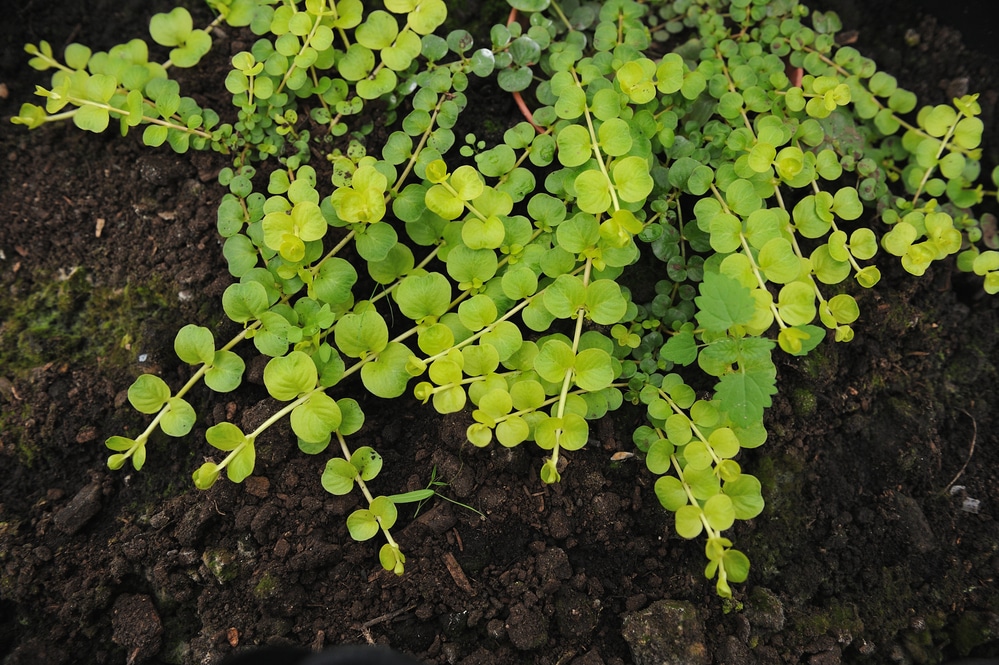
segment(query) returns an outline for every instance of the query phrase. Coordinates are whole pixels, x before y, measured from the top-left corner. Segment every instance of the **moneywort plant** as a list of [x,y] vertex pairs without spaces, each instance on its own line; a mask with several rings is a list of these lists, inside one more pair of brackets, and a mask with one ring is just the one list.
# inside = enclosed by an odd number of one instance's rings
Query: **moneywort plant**
[[[64,118],[89,131],[142,127],[142,142],[175,150],[212,149],[231,157],[216,218],[233,284],[223,293],[223,309],[243,330],[221,345],[209,328],[193,324],[181,328],[174,343],[178,357],[196,370],[177,390],[152,373],[140,376],[127,392],[132,406],[153,418],[143,433],[108,438],[110,468],[142,467],[154,432],[184,438],[199,418],[184,396],[200,382],[222,393],[239,387],[250,347],[269,358],[262,377],[276,410],[251,432],[221,421],[205,432],[214,457],[192,473],[195,486],[208,489],[223,473],[235,483],[253,474],[257,440],[286,417],[303,453],[326,458],[321,484],[334,495],[360,490],[365,504],[346,519],[351,537],[364,541],[382,532],[381,564],[401,575],[406,557],[391,533],[401,503],[426,500],[433,491],[374,495],[369,488],[383,465],[376,450],[347,443],[365,421],[354,390],[393,400],[408,391],[440,413],[468,412],[467,439],[475,446],[532,444],[546,451],[540,467],[541,482],[558,482],[570,453],[587,446],[591,422],[629,402],[644,411],[633,442],[655,480],[655,493],[683,538],[705,537],[706,573],[723,597],[748,576],[749,562],[725,533],[763,510],[760,481],[742,469],[740,452],[765,443],[764,414],[777,390],[774,352],[803,356],[828,338],[849,342],[865,290],[878,285],[877,254],[889,253],[914,275],[955,254],[958,268],[981,275],[988,293],[999,291],[999,258],[991,219],[972,211],[989,193],[979,183],[980,109],[974,94],[919,110],[915,97],[855,49],[836,45],[837,15],[811,12],[795,0],[509,0],[514,12],[478,45],[467,30],[442,31],[448,8],[442,0],[385,0],[382,8],[352,0],[208,0],[218,19],[199,29],[183,7],[152,18],[150,36],[169,52],[167,62],[151,60],[149,44],[139,38],[100,53],[73,43],[58,58],[48,43],[27,46],[33,68],[54,71],[43,107],[25,104],[14,122],[33,127]],[[225,84],[234,108],[211,110],[182,95],[171,69],[196,66],[222,23],[254,35],[251,49],[233,54]],[[513,116],[496,142],[455,134],[471,85],[497,87],[516,97],[525,118]]]

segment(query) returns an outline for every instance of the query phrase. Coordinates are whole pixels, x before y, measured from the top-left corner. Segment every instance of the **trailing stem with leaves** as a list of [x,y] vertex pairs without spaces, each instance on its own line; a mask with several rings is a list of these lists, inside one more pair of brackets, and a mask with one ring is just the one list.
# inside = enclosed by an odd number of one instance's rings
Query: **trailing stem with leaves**
[[[209,488],[223,473],[235,483],[253,474],[257,440],[286,417],[302,451],[326,459],[321,484],[334,495],[360,490],[366,505],[348,516],[347,529],[357,541],[383,533],[381,564],[401,575],[406,557],[391,533],[399,503],[426,500],[429,493],[374,494],[369,488],[383,465],[376,450],[347,443],[363,427],[364,415],[351,390],[394,400],[409,391],[439,413],[468,413],[467,440],[476,447],[533,445],[543,450],[540,481],[558,482],[571,454],[587,446],[591,422],[628,403],[644,409],[645,421],[632,436],[680,537],[705,539],[706,573],[723,597],[748,576],[749,562],[727,535],[737,520],[754,519],[765,507],[759,480],[743,470],[741,451],[765,443],[764,414],[777,390],[773,353],[803,356],[825,341],[850,342],[865,290],[878,286],[878,254],[893,254],[915,276],[956,254],[956,267],[982,276],[986,292],[999,292],[995,220],[973,210],[990,192],[979,184],[980,109],[974,94],[920,110],[914,96],[854,48],[836,45],[837,15],[813,13],[793,0],[674,0],[670,2],[513,0],[511,20],[495,25],[480,45],[463,29],[439,35],[447,13],[443,0],[385,0],[383,9],[354,0],[208,0],[218,18],[202,30],[183,7],[153,18],[149,33],[170,59],[159,63],[141,38],[100,53],[72,43],[58,57],[47,43],[27,46],[33,68],[54,71],[43,107],[26,103],[14,121],[32,128],[64,118],[89,131],[142,127],[142,142],[175,150],[212,149],[231,156],[216,219],[233,284],[223,293],[223,309],[243,330],[221,345],[206,326],[186,325],[176,334],[176,355],[196,370],[176,391],[156,375],[141,375],[127,392],[133,407],[153,417],[145,432],[108,438],[109,467],[144,466],[148,441],[157,431],[184,438],[199,418],[184,396],[201,382],[219,393],[239,388],[248,353],[270,357],[262,376],[276,411],[252,432],[223,421],[206,429],[213,456],[192,474],[196,487]],[[172,68],[197,66],[221,23],[254,35],[250,49],[235,54],[225,81],[234,109],[203,109],[169,76]],[[518,97],[526,118],[511,120],[496,145],[455,131],[471,84],[496,86]],[[368,140],[375,122],[384,124],[380,145]]]

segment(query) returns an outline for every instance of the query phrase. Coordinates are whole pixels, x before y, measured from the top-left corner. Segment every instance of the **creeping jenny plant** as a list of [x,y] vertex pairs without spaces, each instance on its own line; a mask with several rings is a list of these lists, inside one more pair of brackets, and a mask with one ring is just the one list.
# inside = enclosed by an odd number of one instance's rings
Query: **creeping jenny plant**
[[[109,437],[109,467],[142,466],[154,431],[183,438],[198,418],[184,396],[200,382],[221,393],[240,386],[249,345],[270,359],[262,376],[277,409],[252,432],[225,421],[207,428],[207,443],[218,452],[192,474],[198,488],[208,488],[223,474],[236,483],[253,473],[258,437],[286,416],[303,452],[326,459],[321,483],[334,495],[360,489],[365,504],[346,519],[350,536],[363,541],[382,532],[381,564],[401,574],[406,557],[391,534],[399,503],[425,500],[429,491],[377,496],[369,489],[383,463],[375,449],[348,443],[365,421],[352,389],[391,399],[410,391],[440,413],[468,412],[467,439],[476,446],[532,444],[546,451],[539,472],[544,484],[559,481],[567,456],[588,444],[591,423],[626,402],[643,407],[646,419],[632,437],[682,538],[706,538],[707,573],[723,597],[748,576],[749,562],[726,535],[736,521],[757,517],[764,506],[760,482],[741,467],[739,451],[765,443],[764,413],[776,392],[774,352],[803,356],[827,338],[849,342],[864,291],[878,284],[877,254],[894,254],[913,275],[956,253],[958,267],[982,275],[987,292],[999,292],[999,251],[987,245],[972,208],[987,194],[977,183],[982,123],[974,94],[926,109],[856,49],[836,46],[836,14],[811,13],[795,0],[606,0],[509,0],[516,12],[480,45],[463,29],[439,35],[448,10],[443,0],[385,0],[383,9],[352,0],[208,0],[219,18],[202,30],[182,7],[153,18],[149,35],[168,50],[168,62],[151,61],[148,44],[138,38],[101,53],[73,43],[58,58],[48,43],[27,46],[33,68],[54,71],[43,108],[26,103],[14,121],[32,128],[65,117],[87,131],[141,127],[146,145],[216,150],[233,158],[218,179],[227,190],[218,207],[218,227],[233,283],[223,294],[223,310],[244,329],[221,344],[209,329],[194,324],[181,327],[174,344],[179,358],[197,368],[189,382],[175,389],[153,374],[140,376],[127,392],[132,406],[153,418],[141,435]],[[251,49],[235,54],[225,82],[235,109],[213,111],[182,95],[169,70],[193,66],[212,48],[212,32],[221,22],[255,35]],[[512,119],[497,145],[454,132],[474,77],[525,100],[525,120]],[[373,122],[385,122],[383,143],[368,141]]]

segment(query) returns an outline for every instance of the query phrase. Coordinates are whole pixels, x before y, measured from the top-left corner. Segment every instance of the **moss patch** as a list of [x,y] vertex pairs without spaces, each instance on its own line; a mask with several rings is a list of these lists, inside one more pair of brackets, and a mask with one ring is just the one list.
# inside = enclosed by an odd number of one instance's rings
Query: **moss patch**
[[134,362],[137,337],[150,320],[165,320],[176,303],[176,293],[168,286],[154,279],[143,285],[130,284],[121,289],[92,286],[84,270],[76,270],[57,279],[35,282],[34,288],[0,304],[0,366],[4,367],[9,378],[22,376],[29,370],[49,364],[90,364],[94,363],[118,365]]

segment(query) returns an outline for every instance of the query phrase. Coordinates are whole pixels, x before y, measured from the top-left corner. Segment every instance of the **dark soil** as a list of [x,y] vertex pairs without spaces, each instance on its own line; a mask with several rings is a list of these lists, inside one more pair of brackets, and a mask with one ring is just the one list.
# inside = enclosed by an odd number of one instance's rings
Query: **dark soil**
[[[409,558],[401,579],[379,569],[375,543],[352,543],[343,524],[357,500],[328,495],[318,481],[325,460],[299,454],[287,429],[271,430],[260,443],[256,473],[243,486],[222,482],[206,493],[192,489],[190,473],[200,462],[204,427],[223,418],[257,422],[272,406],[261,387],[251,384],[228,396],[196,391],[195,406],[205,417],[186,442],[156,439],[143,472],[108,472],[103,439],[144,426],[125,404],[124,391],[136,374],[154,369],[175,386],[188,377],[171,352],[173,335],[182,323],[197,322],[229,335],[218,297],[229,282],[214,225],[221,157],[144,149],[136,137],[84,134],[70,126],[49,126],[30,133],[6,121],[45,76],[27,69],[20,44],[47,38],[56,48],[76,39],[100,48],[141,34],[150,14],[171,8],[170,0],[36,2],[7,11],[0,22],[0,252],[0,657],[6,663],[213,663],[247,645],[288,643],[316,648],[343,643],[385,643],[431,663],[647,664],[934,663],[960,656],[999,657],[999,439],[999,300],[981,295],[979,283],[942,267],[918,281],[884,260],[882,285],[863,296],[856,339],[848,345],[825,344],[807,359],[782,362],[769,442],[741,461],[764,482],[767,510],[734,534],[754,565],[732,602],[722,602],[702,575],[703,543],[676,538],[639,464],[609,462],[612,452],[630,449],[631,414],[625,410],[599,424],[599,444],[573,455],[561,485],[541,486],[536,449],[474,449],[464,444],[465,415],[442,417],[414,402],[366,400],[367,423],[357,442],[375,446],[387,460],[379,485],[388,493],[424,487],[436,468],[447,496],[483,511],[485,517],[442,500],[401,518],[397,536]],[[980,92],[990,139],[986,160],[996,164],[997,57],[968,49],[957,32],[904,2],[823,1],[839,8],[859,47],[930,104],[967,90]],[[221,87],[217,68],[183,83],[193,94]],[[219,67],[240,36],[231,34],[220,42]],[[486,117],[514,113],[500,97]]]

